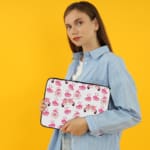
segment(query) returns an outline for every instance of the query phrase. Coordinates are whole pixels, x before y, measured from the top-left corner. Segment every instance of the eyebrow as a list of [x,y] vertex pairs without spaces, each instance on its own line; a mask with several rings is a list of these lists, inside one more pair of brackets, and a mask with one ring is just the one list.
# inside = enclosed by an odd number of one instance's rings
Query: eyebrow
[[[79,21],[80,20],[82,20],[82,18],[78,18],[76,19],[72,22],[76,22],[75,23]],[[64,24],[67,25],[71,25],[69,24]]]

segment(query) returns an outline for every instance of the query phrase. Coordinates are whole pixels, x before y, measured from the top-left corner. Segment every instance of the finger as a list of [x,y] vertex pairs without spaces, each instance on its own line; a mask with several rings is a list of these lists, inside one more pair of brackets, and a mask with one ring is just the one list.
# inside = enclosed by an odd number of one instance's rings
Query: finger
[[65,132],[65,131],[67,127],[67,123],[65,124],[61,127],[61,131],[64,132]]
[[65,133],[70,133],[70,135],[72,131],[71,130],[70,124],[69,127],[68,125],[65,131]]
[[40,108],[40,111],[42,112],[47,108]]
[[41,107],[47,107],[47,105],[45,104],[41,104]]
[[45,110],[47,106],[44,104],[43,103],[40,107],[41,112],[42,111]]
[[41,103],[41,105],[44,105],[45,104],[44,99]]
[[61,132],[66,133],[70,133],[71,135],[72,130],[71,132],[71,128],[69,124],[65,129],[65,130]]
[[66,133],[66,131],[69,125],[69,122],[68,122],[64,124],[60,130],[65,133]]

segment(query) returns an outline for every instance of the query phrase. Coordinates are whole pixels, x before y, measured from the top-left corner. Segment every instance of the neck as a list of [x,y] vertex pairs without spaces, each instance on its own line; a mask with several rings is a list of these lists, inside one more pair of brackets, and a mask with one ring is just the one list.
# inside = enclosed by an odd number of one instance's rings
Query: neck
[[99,47],[100,47],[100,44],[98,40],[97,39],[95,40],[90,42],[82,46],[83,52],[85,52],[90,51]]

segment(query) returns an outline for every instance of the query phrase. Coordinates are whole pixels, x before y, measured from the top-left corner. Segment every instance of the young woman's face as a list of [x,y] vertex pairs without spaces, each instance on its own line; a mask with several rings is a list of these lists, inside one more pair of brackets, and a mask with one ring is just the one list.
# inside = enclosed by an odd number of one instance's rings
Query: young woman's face
[[87,45],[92,44],[93,41],[97,40],[97,38],[96,33],[99,27],[99,26],[96,19],[91,20],[89,16],[85,13],[77,10],[76,9],[69,12],[69,13],[65,18],[65,23],[68,36],[72,42],[73,43],[77,46],[79,47],[79,46],[83,47]]

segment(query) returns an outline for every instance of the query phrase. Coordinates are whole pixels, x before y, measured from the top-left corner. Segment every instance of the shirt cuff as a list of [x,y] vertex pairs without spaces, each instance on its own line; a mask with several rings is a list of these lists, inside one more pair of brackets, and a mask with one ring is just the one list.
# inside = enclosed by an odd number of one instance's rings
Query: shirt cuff
[[96,122],[94,121],[94,117],[92,116],[86,116],[85,118],[87,122],[89,130],[89,134],[95,136],[102,136],[104,134],[102,130],[101,129],[97,129]]

